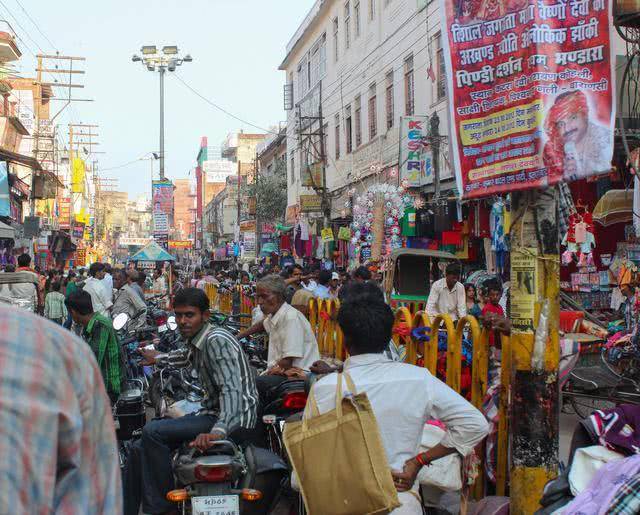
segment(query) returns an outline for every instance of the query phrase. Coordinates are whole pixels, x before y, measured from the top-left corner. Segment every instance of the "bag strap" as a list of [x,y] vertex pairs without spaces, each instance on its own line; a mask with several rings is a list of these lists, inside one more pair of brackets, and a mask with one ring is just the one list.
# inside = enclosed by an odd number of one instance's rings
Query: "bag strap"
[[311,411],[303,416],[302,423],[302,430],[307,432],[308,428],[308,422],[309,418],[315,417],[320,414],[316,399],[315,400],[315,395],[313,386],[312,386],[309,393],[307,401],[307,405]]
[[348,372],[344,372],[343,375],[346,382],[347,388],[350,393],[354,395],[358,394],[357,393],[357,390],[352,378]]
[[343,373],[338,373],[337,376],[336,399],[335,401],[336,409],[336,417],[338,420],[342,418],[343,413],[342,408],[342,401],[343,397],[342,392],[342,383]]

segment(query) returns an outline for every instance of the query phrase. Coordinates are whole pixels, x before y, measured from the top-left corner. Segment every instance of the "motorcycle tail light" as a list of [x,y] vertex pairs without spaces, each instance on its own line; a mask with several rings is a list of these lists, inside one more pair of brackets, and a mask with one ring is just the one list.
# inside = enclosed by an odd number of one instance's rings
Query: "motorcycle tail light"
[[262,499],[262,492],[258,490],[245,488],[241,492],[241,496],[243,500],[254,502],[254,501],[258,501]]
[[163,315],[156,317],[155,320],[157,326],[161,326],[166,324],[168,319],[167,315]]
[[177,490],[173,490],[167,493],[166,497],[169,502],[177,503],[186,501],[190,498],[188,492],[184,489],[179,489]]
[[304,392],[292,392],[284,395],[283,400],[283,407],[287,409],[294,410],[302,410],[305,408],[307,400],[307,394]]
[[215,466],[203,465],[197,465],[195,468],[195,477],[201,481],[213,483],[229,481],[232,476],[232,471],[231,466],[227,465],[220,466],[220,465]]

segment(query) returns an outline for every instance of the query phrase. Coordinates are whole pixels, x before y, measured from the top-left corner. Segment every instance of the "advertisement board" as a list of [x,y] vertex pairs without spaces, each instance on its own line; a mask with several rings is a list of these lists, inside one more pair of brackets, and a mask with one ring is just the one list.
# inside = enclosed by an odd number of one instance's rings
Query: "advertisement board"
[[167,214],[160,212],[154,212],[153,215],[154,230],[154,234],[162,234],[167,235],[169,232],[169,218]]
[[150,238],[130,238],[121,237],[119,240],[119,247],[138,246],[142,247],[146,245],[153,240]]
[[300,195],[300,211],[305,213],[314,212],[322,212],[322,197],[315,195]]
[[225,183],[228,176],[237,175],[237,170],[238,164],[227,160],[208,160],[203,162],[202,168],[205,173],[207,182],[212,183]]
[[400,177],[402,181],[407,181],[408,187],[419,187],[433,181],[432,158],[432,153],[427,140],[429,128],[429,118],[426,116],[412,116],[408,117],[402,117],[400,125],[400,153],[399,157],[400,169]]
[[445,28],[442,32],[451,122],[451,142],[458,189],[465,198],[481,197],[521,189],[535,188],[609,172],[611,168],[615,112],[611,40],[612,23],[610,2],[606,0],[578,0],[570,2],[546,0],[530,3],[526,0],[506,1],[441,0],[440,7]]
[[0,216],[9,217],[11,213],[10,199],[9,192],[8,173],[7,162],[3,161],[0,161]]
[[58,200],[59,208],[59,229],[70,229],[71,205],[71,197],[63,197]]
[[193,247],[193,241],[189,240],[169,240],[168,243],[168,247],[171,249],[189,249]]
[[173,184],[169,181],[153,181],[152,190],[152,210],[154,214],[159,213],[165,214],[170,218],[173,214]]

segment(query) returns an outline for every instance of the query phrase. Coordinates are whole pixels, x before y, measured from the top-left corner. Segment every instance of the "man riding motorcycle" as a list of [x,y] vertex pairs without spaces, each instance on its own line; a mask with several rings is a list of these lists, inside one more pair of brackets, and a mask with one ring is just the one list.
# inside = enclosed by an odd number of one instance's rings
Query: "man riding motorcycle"
[[[200,412],[177,419],[164,419],[151,421],[143,428],[141,440],[133,444],[124,473],[124,491],[125,515],[138,515],[140,502],[146,514],[160,514],[171,510],[175,507],[165,499],[165,494],[174,488],[174,482],[171,461],[172,452],[185,442],[191,441],[190,446],[206,451],[216,440],[230,438],[237,441],[248,435],[245,430],[252,430],[256,426],[258,398],[254,378],[247,359],[238,343],[229,332],[221,328],[215,328],[209,324],[209,301],[204,291],[194,288],[186,288],[179,292],[174,299],[175,316],[180,332],[191,352],[191,362],[207,394]],[[151,364],[159,352],[150,350],[141,352]]]
[[117,291],[114,297],[114,301],[111,312],[114,318],[121,313],[125,313],[131,321],[132,327],[136,329],[145,325],[146,319],[144,315],[147,310],[146,304],[133,287],[137,275],[136,271],[118,270],[114,272],[113,283]]

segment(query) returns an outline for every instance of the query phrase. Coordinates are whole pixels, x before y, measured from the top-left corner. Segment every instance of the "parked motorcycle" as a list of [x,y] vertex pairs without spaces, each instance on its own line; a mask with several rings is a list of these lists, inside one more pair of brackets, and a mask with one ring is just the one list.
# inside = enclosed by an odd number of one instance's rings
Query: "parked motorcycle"
[[214,443],[212,447],[204,453],[184,447],[175,455],[173,468],[177,483],[183,487],[167,493],[168,500],[177,504],[183,514],[200,515],[259,515],[271,513],[278,500],[282,484],[288,473],[287,466],[278,456],[267,450],[248,445],[244,450],[231,441],[223,440]]

